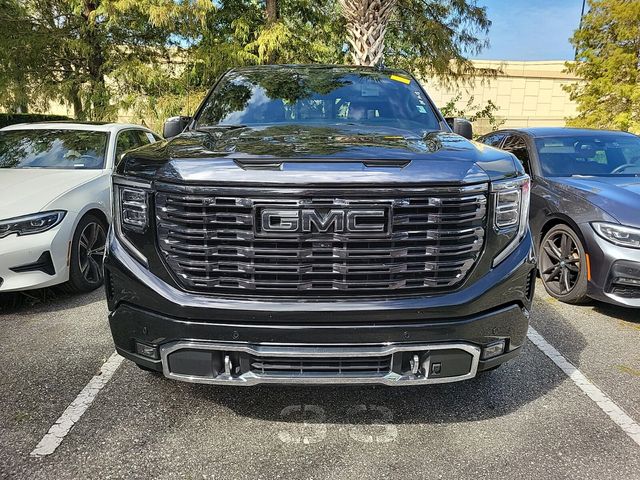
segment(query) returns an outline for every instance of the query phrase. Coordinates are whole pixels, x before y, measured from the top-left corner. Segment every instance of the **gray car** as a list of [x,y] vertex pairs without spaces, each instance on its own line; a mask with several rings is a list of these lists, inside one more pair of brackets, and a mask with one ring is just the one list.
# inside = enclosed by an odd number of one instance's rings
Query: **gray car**
[[482,143],[511,152],[520,160],[532,179],[530,223],[538,256],[538,265],[541,278],[548,293],[559,300],[569,303],[581,303],[591,298],[623,306],[640,307],[640,137],[626,132],[563,128],[527,128],[492,132],[479,139]]

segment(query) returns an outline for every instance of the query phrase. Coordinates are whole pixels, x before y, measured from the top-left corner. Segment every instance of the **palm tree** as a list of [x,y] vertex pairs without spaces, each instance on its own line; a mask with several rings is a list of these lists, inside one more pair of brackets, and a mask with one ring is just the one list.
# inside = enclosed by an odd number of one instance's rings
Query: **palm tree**
[[278,0],[266,0],[265,9],[265,13],[266,21],[267,25],[271,26],[278,20],[279,14],[279,9]]
[[384,38],[387,26],[397,0],[338,0],[342,8],[342,13],[347,22],[347,40],[351,46],[351,54],[354,64],[359,65],[374,66],[382,61],[384,50]]

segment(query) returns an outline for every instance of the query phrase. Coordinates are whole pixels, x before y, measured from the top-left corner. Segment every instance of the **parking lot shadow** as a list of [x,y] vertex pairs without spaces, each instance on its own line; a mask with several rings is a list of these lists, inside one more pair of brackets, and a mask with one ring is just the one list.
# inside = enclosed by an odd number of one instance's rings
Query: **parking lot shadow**
[[96,302],[104,298],[104,289],[100,288],[85,294],[74,294],[65,292],[59,287],[51,287],[20,292],[0,293],[0,319],[5,315],[28,313],[35,313],[45,311],[51,312],[60,311],[83,306]]
[[597,301],[599,302],[594,302],[593,307],[594,311],[617,319],[632,323],[640,324],[640,311],[637,309],[613,305]]

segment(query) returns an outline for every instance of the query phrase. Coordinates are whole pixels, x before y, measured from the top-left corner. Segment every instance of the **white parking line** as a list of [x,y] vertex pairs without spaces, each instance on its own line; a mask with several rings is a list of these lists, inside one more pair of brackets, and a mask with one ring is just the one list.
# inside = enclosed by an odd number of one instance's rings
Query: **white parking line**
[[37,445],[30,455],[34,457],[41,457],[52,454],[57,448],[75,424],[81,417],[92,403],[99,392],[107,383],[121,364],[124,358],[114,352],[106,362],[102,366],[99,374],[93,377],[76,398],[66,409]]
[[635,442],[640,446],[640,425],[637,423],[609,398],[595,385],[588,380],[581,371],[572,364],[564,357],[536,331],[533,327],[529,327],[528,334],[528,338],[547,356],[590,398]]

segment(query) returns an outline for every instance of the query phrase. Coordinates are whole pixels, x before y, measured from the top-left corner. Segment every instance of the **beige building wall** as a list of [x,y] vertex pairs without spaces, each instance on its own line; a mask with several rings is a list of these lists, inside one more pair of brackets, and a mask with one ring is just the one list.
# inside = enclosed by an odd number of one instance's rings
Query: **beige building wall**
[[[425,79],[424,84],[430,96],[440,109],[460,93],[460,99],[455,103],[458,109],[464,110],[470,97],[473,96],[473,104],[484,107],[490,99],[498,108],[494,115],[503,122],[502,128],[537,126],[565,126],[566,117],[576,116],[576,103],[570,100],[568,93],[563,90],[564,85],[579,81],[578,77],[564,72],[565,66],[564,61],[473,61],[475,67],[492,69],[500,71],[495,78],[478,77],[469,85],[452,88],[444,87],[434,80]],[[491,129],[486,121],[480,120],[474,126],[476,133],[485,133]],[[470,114],[474,112],[464,112]]]

